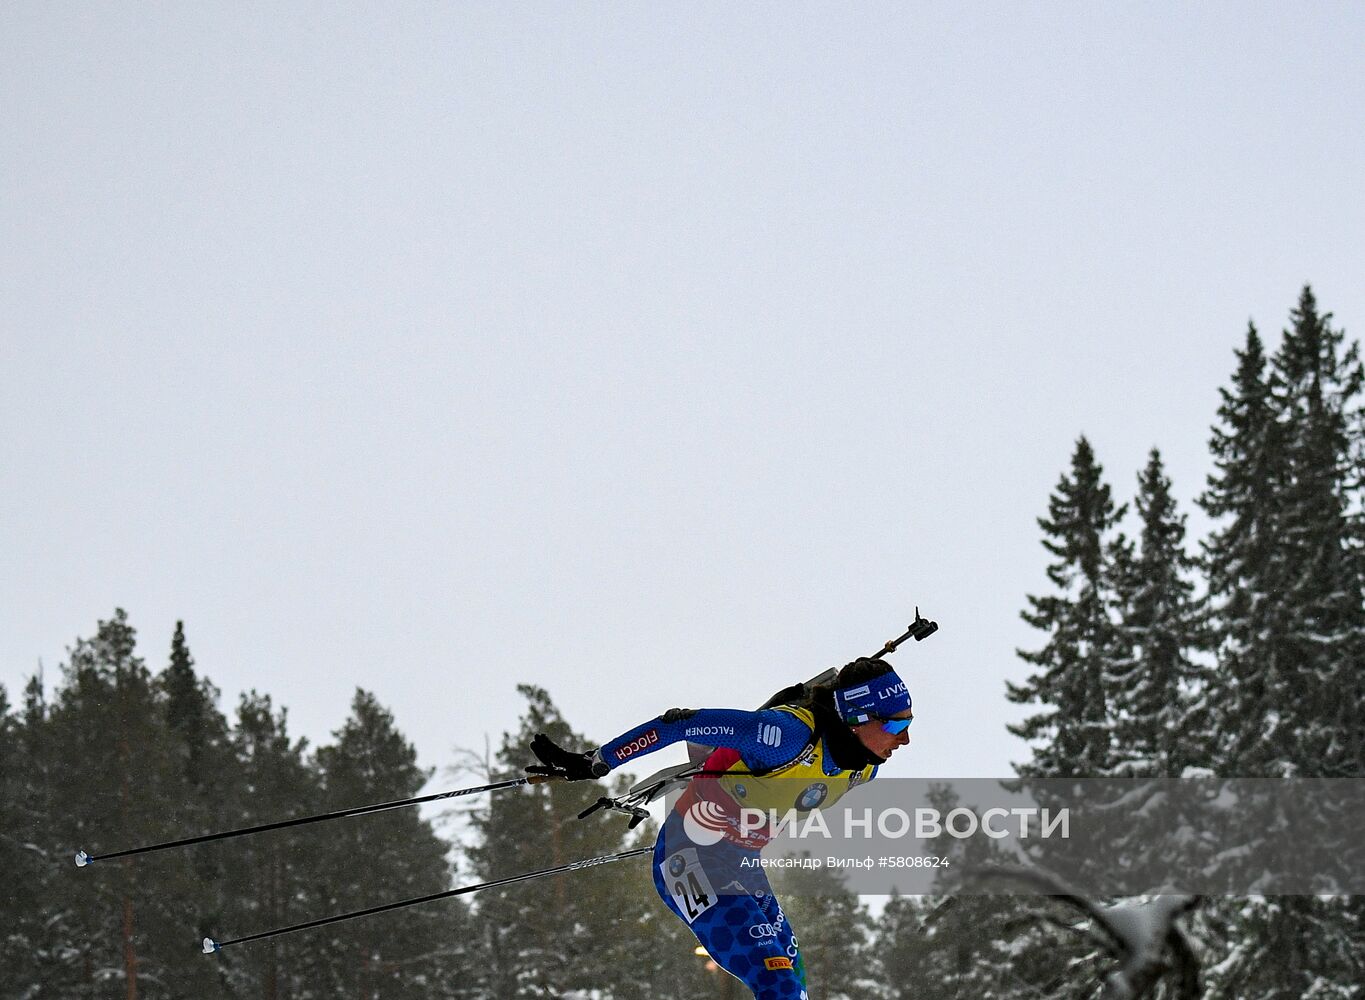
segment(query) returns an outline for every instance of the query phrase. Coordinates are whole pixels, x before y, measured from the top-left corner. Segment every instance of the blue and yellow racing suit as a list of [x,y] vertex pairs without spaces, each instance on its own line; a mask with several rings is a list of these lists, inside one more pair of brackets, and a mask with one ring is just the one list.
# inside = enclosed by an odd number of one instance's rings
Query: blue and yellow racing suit
[[757,819],[756,809],[766,816],[805,812],[832,804],[849,790],[876,777],[876,758],[862,748],[851,731],[831,715],[803,706],[783,706],[757,711],[724,709],[672,710],[604,744],[595,754],[613,769],[645,754],[683,740],[715,747],[703,764],[703,773],[693,778],[667,818],[656,842],[653,873],[655,887],[665,904],[688,925],[714,961],[753,990],[756,1000],[808,1000],[805,972],[797,940],[757,858],[772,834],[768,824]]

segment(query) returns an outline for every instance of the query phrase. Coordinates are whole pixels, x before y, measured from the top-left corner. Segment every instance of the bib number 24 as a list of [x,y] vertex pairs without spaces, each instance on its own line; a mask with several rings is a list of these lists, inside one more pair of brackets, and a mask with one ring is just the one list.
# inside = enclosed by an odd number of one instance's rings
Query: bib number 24
[[696,849],[687,848],[670,855],[660,866],[665,883],[684,920],[690,925],[704,912],[716,903],[716,895],[697,856]]

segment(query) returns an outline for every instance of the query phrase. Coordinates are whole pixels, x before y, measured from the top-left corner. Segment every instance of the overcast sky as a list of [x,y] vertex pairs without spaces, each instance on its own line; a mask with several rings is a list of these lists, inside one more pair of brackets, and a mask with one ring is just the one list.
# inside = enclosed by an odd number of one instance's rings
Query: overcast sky
[[1161,446],[1185,511],[1208,471],[1207,433],[1250,317],[1274,343],[1305,280],[1353,336],[1364,330],[1365,8],[1358,4],[167,4],[10,2],[0,7],[0,419],[0,553],[0,681],[13,691],[43,662],[52,681],[69,645],[122,605],[159,670],[177,618],[229,710],[245,688],[270,692],[314,742],[341,724],[356,685],[373,690],[433,767],[516,724],[519,681],[547,687],[571,723],[600,742],[671,706],[753,706],[784,684],[873,651],[922,608],[942,631],[894,657],[915,697],[913,746],[889,771],[906,776],[1002,776],[1025,749],[1006,734],[1005,680],[1025,675],[1014,648],[1040,644],[1017,612],[1046,586],[1037,517],[1084,432],[1123,500],[1151,446]]

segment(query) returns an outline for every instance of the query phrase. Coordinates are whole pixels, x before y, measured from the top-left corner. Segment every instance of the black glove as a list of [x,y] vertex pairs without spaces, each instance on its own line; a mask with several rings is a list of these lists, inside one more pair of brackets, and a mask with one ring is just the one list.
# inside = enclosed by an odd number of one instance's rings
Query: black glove
[[542,775],[572,781],[597,779],[609,774],[609,767],[590,753],[574,753],[559,746],[542,733],[536,735],[529,747],[542,764],[529,766],[524,769],[529,774]]

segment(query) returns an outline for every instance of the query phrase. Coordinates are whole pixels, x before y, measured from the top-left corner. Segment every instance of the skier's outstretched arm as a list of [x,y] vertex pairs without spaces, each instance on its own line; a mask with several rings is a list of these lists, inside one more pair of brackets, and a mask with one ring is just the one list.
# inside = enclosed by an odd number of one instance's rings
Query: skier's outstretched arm
[[530,748],[545,766],[526,768],[533,773],[549,774],[571,780],[601,777],[627,761],[681,741],[693,740],[709,745],[737,750],[744,763],[755,770],[766,770],[790,762],[806,745],[812,730],[793,714],[776,710],[749,711],[736,709],[672,709],[660,716],[631,729],[593,751],[576,754],[557,746],[543,734],[537,735]]

